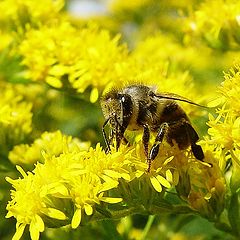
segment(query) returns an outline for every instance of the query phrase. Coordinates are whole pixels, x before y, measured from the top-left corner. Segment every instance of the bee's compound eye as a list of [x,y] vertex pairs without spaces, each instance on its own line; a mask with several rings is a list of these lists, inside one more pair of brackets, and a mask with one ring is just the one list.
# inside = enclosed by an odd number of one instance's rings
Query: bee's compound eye
[[125,102],[126,99],[124,95],[122,94],[118,94],[118,101],[123,102]]

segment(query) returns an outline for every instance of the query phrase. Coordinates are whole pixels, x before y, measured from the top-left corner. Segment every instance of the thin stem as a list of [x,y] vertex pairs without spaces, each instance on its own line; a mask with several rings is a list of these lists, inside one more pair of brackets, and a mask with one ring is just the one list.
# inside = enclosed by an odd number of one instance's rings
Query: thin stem
[[150,215],[148,218],[147,224],[146,225],[144,229],[140,238],[140,240],[145,240],[147,235],[149,232],[155,218],[155,215]]
[[134,214],[147,214],[146,209],[141,205],[133,207],[132,207],[120,210],[110,211],[108,212],[109,216],[99,213],[95,213],[93,217],[92,216],[91,221],[98,221],[110,219],[118,219]]

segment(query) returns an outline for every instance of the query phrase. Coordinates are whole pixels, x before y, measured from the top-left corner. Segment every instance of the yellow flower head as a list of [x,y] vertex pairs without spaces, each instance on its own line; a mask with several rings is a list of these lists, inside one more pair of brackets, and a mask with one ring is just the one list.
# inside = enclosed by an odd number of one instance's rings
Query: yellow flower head
[[189,171],[189,175],[191,179],[191,189],[188,198],[188,200],[191,206],[198,211],[204,216],[206,216],[210,219],[220,215],[224,207],[225,200],[226,186],[224,177],[222,172],[219,166],[219,160],[215,158],[214,154],[205,148],[205,156],[204,161],[212,165],[208,165],[200,163],[195,163],[195,166],[190,167]]
[[104,191],[106,191],[116,187],[117,185],[113,182],[106,182],[102,183],[99,178],[94,177],[94,175],[88,174],[84,175],[76,176],[69,181],[70,187],[70,195],[72,198],[75,205],[76,209],[72,218],[71,224],[72,228],[77,228],[81,222],[82,214],[83,209],[87,215],[92,215],[93,213],[93,206],[96,204],[100,204],[101,200],[102,201],[110,203],[117,203],[122,201],[122,199],[120,198],[116,198],[104,197]]
[[223,103],[225,102],[227,105],[228,109],[234,113],[235,114],[239,116],[240,112],[240,100],[238,96],[239,96],[240,90],[239,82],[240,80],[240,65],[238,64],[236,64],[234,68],[231,68],[229,72],[225,73],[224,74],[224,81],[219,88],[219,91],[221,95],[220,98]]
[[57,88],[70,86],[80,92],[84,92],[87,87],[91,86],[94,90],[92,100],[96,101],[98,93],[97,94],[96,89],[101,89],[116,76],[116,64],[125,57],[126,53],[125,47],[119,44],[119,35],[113,38],[112,38],[107,30],[99,29],[94,25],[80,29],[78,29],[65,22],[56,27],[55,25],[50,27],[44,26],[38,30],[31,29],[27,33],[25,39],[20,46],[19,51],[23,58],[22,64],[24,64],[27,68],[27,76],[31,79],[45,81],[52,86]]
[[229,73],[225,73],[225,80],[221,85],[219,89],[219,95],[217,99],[213,101],[210,105],[217,106],[222,105],[216,109],[217,116],[209,115],[209,120],[208,124],[210,127],[208,130],[209,135],[211,136],[210,143],[225,149],[225,154],[229,150],[233,151],[240,146],[240,139],[239,135],[240,119],[239,115],[240,111],[239,104],[240,106],[239,96],[240,92],[239,83],[239,67],[237,64],[235,68],[231,68]]
[[219,48],[236,47],[239,43],[239,30],[238,30],[240,23],[240,5],[239,1],[235,0],[226,0],[228,1],[223,0],[219,1],[220,0],[211,0],[209,1],[204,1],[194,13],[193,20],[189,20],[189,24],[192,31],[203,36],[212,47]]
[[64,152],[76,152],[86,150],[89,148],[89,143],[85,142],[80,142],[78,139],[62,134],[60,130],[55,132],[44,132],[41,137],[37,139],[30,145],[26,144],[16,145],[13,150],[9,152],[9,159],[15,164],[33,164],[38,161],[42,162],[45,160],[42,156],[42,151],[51,156],[58,156]]
[[31,113],[32,104],[29,102],[23,101],[23,97],[15,92],[14,88],[8,85],[1,86],[0,99],[0,118],[1,132],[2,138],[1,146],[5,146],[7,138],[10,144],[14,144],[18,143],[22,141],[24,137],[32,131],[32,111]]
[[33,1],[29,0],[16,0],[18,1],[10,0],[4,0],[0,2],[0,12],[1,10],[0,22],[5,23],[12,23],[10,24],[6,24],[5,27],[15,27],[15,30],[20,30],[19,28],[23,27],[23,29],[28,22],[34,25],[42,23],[47,22],[52,18],[56,17],[57,13],[63,8],[65,0],[44,0],[40,2]]
[[1,54],[2,50],[9,46],[10,44],[13,39],[11,35],[8,33],[3,32],[5,31],[0,30],[1,45],[0,46],[0,52]]
[[30,173],[26,174],[19,166],[18,169],[24,178],[21,179],[13,180],[7,177],[7,181],[11,183],[15,189],[11,191],[11,196],[12,200],[8,203],[7,207],[8,213],[6,217],[15,217],[17,221],[16,228],[16,232],[12,239],[16,240],[20,239],[26,226],[26,225],[30,225],[29,229],[31,237],[34,240],[39,239],[39,234],[44,231],[44,222],[41,216],[45,215],[61,220],[67,219],[64,213],[47,205],[47,194],[48,194],[40,184],[37,178],[34,174]]
[[232,190],[235,191],[239,188],[239,172],[240,160],[239,156],[240,138],[239,132],[240,126],[240,119],[239,96],[240,92],[239,83],[239,65],[237,64],[234,68],[230,69],[230,72],[224,74],[225,80],[221,85],[219,89],[219,95],[217,99],[210,103],[210,106],[219,106],[216,110],[216,117],[210,114],[208,123],[209,127],[208,132],[210,136],[208,139],[205,139],[205,143],[208,147],[210,145],[215,155],[219,160],[219,164],[220,168],[224,171],[229,161],[233,162],[232,163],[232,168],[229,170],[232,172],[231,183]]

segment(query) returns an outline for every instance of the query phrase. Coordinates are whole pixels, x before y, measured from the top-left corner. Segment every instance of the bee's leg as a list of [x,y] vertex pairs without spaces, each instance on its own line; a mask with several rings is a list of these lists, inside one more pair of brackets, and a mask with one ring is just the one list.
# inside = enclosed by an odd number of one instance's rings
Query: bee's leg
[[155,139],[155,141],[150,151],[148,159],[148,167],[147,171],[150,172],[151,164],[151,162],[155,159],[158,154],[160,145],[162,142],[164,137],[167,132],[168,128],[168,124],[166,123],[162,123]]
[[188,134],[190,139],[191,147],[193,154],[196,158],[197,159],[201,161],[203,161],[204,157],[204,154],[202,149],[201,146],[196,144],[196,143],[199,139],[198,135],[194,129],[191,125],[192,124],[186,123],[186,126]]
[[122,140],[125,144],[128,144],[129,143],[127,139],[126,139],[124,135],[124,131],[121,127],[120,130],[115,133],[115,134],[113,132],[113,135],[111,139],[112,142],[115,135],[116,136],[116,150],[118,150],[120,146]]
[[124,127],[117,121],[116,134],[116,150],[118,150],[120,146],[122,138],[123,139],[125,139],[124,135],[125,129],[126,128],[122,128]]
[[116,148],[117,152],[120,146],[121,140],[122,140],[124,136],[124,132],[125,130],[118,120],[116,116],[116,114],[114,118],[115,122],[115,128],[114,130],[115,134],[114,134],[116,138]]
[[148,148],[150,136],[150,132],[149,127],[147,124],[144,124],[143,127],[143,133],[142,140],[144,148],[144,152],[147,159],[148,157]]
[[127,137],[123,136],[123,140],[126,145],[130,144],[129,143],[129,141],[125,138]]
[[116,148],[117,152],[120,146],[121,141],[123,137],[123,134],[120,127],[116,132]]
[[114,145],[113,142],[115,134],[113,130],[114,129],[110,129],[109,139],[109,143],[110,145]]
[[111,148],[110,150],[110,145],[109,140],[105,131],[105,128],[108,123],[110,119],[108,118],[104,123],[102,127],[102,131],[104,140],[106,144],[106,153],[109,152],[110,152]]

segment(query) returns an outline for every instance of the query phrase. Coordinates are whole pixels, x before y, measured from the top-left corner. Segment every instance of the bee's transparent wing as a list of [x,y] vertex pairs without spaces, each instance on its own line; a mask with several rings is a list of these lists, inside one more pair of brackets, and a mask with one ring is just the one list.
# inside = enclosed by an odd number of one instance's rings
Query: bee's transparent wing
[[157,93],[155,94],[154,92],[154,97],[161,99],[161,98],[164,99],[175,100],[184,102],[194,105],[202,107],[207,108],[207,107],[196,103],[186,98],[176,94],[171,93],[167,93],[163,92],[165,93]]

